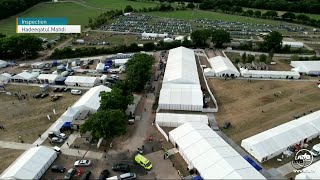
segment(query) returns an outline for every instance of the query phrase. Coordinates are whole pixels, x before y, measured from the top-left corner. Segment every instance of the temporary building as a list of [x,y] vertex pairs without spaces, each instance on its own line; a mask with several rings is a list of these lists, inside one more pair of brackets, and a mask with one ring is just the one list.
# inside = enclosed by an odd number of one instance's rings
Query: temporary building
[[295,120],[286,123],[255,135],[246,139],[242,140],[241,146],[254,157],[260,162],[263,162],[283,153],[289,147],[294,146],[297,144],[303,144],[316,137],[320,134],[320,110],[315,112],[307,115]]
[[168,113],[156,113],[156,123],[161,126],[168,127],[177,127],[185,123],[190,122],[200,122],[206,124],[208,124],[208,117],[207,115],[199,114],[186,114]]
[[98,63],[96,67],[96,71],[99,72],[104,72],[105,70],[105,64],[103,63]]
[[44,62],[38,62],[31,64],[31,68],[36,69],[41,69],[45,67],[46,63]]
[[283,41],[282,44],[283,47],[287,45],[291,47],[292,48],[303,48],[304,47],[304,43],[300,42],[293,42],[287,41]]
[[175,37],[175,40],[183,41],[184,40],[184,36],[179,36]]
[[295,179],[313,180],[320,179],[320,161],[318,161],[314,163],[307,167],[302,170],[302,172],[297,175],[296,175]]
[[170,83],[189,84],[199,84],[199,80],[197,68],[194,51],[190,49],[183,47],[180,47],[172,49],[169,52],[166,68],[163,80],[163,83]]
[[111,89],[105,86],[101,85],[100,86],[94,87],[92,88],[83,95],[72,107],[73,108],[78,110],[81,112],[85,110],[89,110],[92,113],[96,113],[100,106],[100,101],[101,97],[100,96],[100,92],[110,92],[111,90]]
[[203,71],[205,76],[207,77],[211,77],[215,76],[215,75],[214,71],[210,68],[205,68]]
[[100,83],[105,83],[108,77],[107,75],[103,74],[100,78]]
[[40,179],[41,177],[46,171],[54,161],[57,157],[57,153],[52,149],[47,147],[41,146],[39,147],[33,147],[26,151],[17,159],[1,174],[0,178],[3,179]]
[[210,127],[204,123],[186,123],[169,132],[169,138],[170,140],[178,150],[181,155],[187,163],[190,169],[196,169],[203,179],[266,179],[256,170],[238,153],[227,143],[214,131]]
[[232,77],[239,77],[240,75],[239,71],[237,69],[229,59],[225,57],[219,56],[215,56],[217,57],[210,58],[209,61],[210,64],[212,69],[216,76],[223,77],[227,76]]
[[298,79],[300,78],[300,74],[298,72],[292,71],[276,71],[258,70],[250,70],[241,68],[240,70],[243,77],[250,78],[266,78],[283,79]]
[[7,66],[8,64],[6,61],[0,60],[0,68],[3,68]]
[[113,60],[114,64],[115,67],[119,67],[125,65],[125,62],[126,64],[129,59],[115,59]]
[[320,61],[291,61],[291,66],[294,67],[292,70],[297,72],[306,74],[311,75],[320,75]]
[[12,74],[4,73],[0,75],[0,84],[4,83],[8,83],[11,77],[11,75]]
[[200,85],[194,84],[174,84],[169,83],[161,85],[163,86],[160,92],[159,103],[159,109],[176,110],[198,111],[202,111],[203,109],[203,93],[200,87]]
[[70,122],[68,121],[64,121],[64,120],[60,118],[50,127],[50,131],[55,132],[59,133],[57,134],[61,133],[60,129],[61,129],[65,122]]
[[166,42],[172,42],[174,40],[171,38],[164,38],[163,41]]
[[79,86],[88,87],[92,87],[98,84],[99,82],[99,78],[95,77],[79,76],[68,76],[66,80],[65,79],[65,84],[69,86]]
[[59,75],[49,74],[41,74],[37,77],[38,79],[38,81],[39,79],[41,83],[47,83],[54,84],[56,79],[60,77]]
[[68,110],[64,112],[66,113],[62,114],[63,115],[59,118],[63,121],[66,122],[71,122],[77,118],[80,114],[80,111],[78,109],[70,107],[71,108],[66,109]]
[[26,72],[21,72],[23,73],[20,73],[11,77],[11,80],[18,81],[30,81],[28,82],[32,81],[35,81],[37,77],[37,75],[35,74],[30,73]]

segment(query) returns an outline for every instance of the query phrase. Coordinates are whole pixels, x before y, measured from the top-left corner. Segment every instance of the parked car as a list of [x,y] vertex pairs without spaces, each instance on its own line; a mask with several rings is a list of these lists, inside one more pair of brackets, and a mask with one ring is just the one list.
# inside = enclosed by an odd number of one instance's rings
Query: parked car
[[61,96],[55,96],[57,95],[51,97],[51,101],[53,102],[59,99]]
[[70,180],[75,174],[77,170],[75,169],[77,168],[72,168],[70,169],[69,169],[64,177],[64,180]]
[[112,73],[111,78],[118,80],[116,79],[119,79],[119,76],[113,74]]
[[130,171],[129,166],[128,164],[115,164],[112,166],[112,170],[114,171],[127,172],[129,172]]
[[100,173],[99,180],[106,180],[106,177],[107,179],[110,175],[110,172],[106,169],[104,170]]
[[89,180],[90,179],[91,171],[87,170],[86,170],[81,177],[81,180]]
[[57,146],[54,146],[53,149],[57,152],[55,153],[60,154],[61,152],[61,148]]
[[37,99],[41,97],[43,95],[40,93],[33,96],[33,97]]
[[60,88],[56,88],[52,91],[55,92],[59,92],[60,90]]
[[74,164],[75,167],[87,167],[91,165],[91,161],[89,160],[77,160]]
[[51,167],[51,171],[53,172],[57,172],[64,173],[66,169],[61,165],[54,165]]
[[53,143],[63,143],[64,140],[62,138],[54,137],[51,139],[52,144]]
[[45,98],[50,95],[47,93],[44,94],[43,94],[39,97],[41,98]]
[[315,145],[314,145],[310,152],[311,152],[311,154],[315,157],[320,156],[320,143]]
[[77,95],[81,95],[83,93],[79,90],[71,90],[71,94]]
[[60,88],[59,92],[64,92],[64,88]]
[[68,136],[67,135],[63,133],[59,133],[51,131],[51,132],[48,133],[48,137],[50,138],[57,137],[62,139],[66,139]]
[[149,170],[152,168],[152,165],[150,161],[146,158],[140,154],[137,154],[135,157],[135,162],[137,163],[144,168],[144,169]]
[[124,173],[126,174],[122,174],[118,177],[120,177],[120,180],[135,180],[136,178],[136,174],[134,173]]

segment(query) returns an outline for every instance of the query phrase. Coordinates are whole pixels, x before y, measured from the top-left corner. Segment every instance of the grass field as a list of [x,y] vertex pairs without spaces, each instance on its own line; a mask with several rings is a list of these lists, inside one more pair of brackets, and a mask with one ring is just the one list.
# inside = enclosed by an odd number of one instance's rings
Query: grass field
[[[39,87],[7,85],[6,88],[9,91],[16,94],[18,90],[21,90],[23,94],[28,94],[28,98],[19,101],[16,96],[11,96],[0,94],[0,124],[6,128],[6,131],[0,130],[0,141],[7,141],[20,142],[18,135],[22,136],[22,140],[26,143],[33,143],[38,137],[38,135],[43,133],[54,123],[61,114],[65,112],[67,108],[75,102],[80,96],[75,96],[68,93],[64,93],[62,98],[55,102],[51,102],[49,97],[42,99],[35,99],[31,97],[40,91]],[[47,118],[48,113],[51,116],[51,122]],[[55,116],[53,113],[53,109],[55,109],[57,114]],[[48,93],[52,96],[52,89]]]
[[15,158],[17,158],[25,151],[20,150],[6,149],[0,148],[0,155],[1,153],[0,159],[1,163],[0,164],[0,174],[11,164],[17,159]]
[[76,0],[86,5],[93,7],[105,9],[119,9],[123,10],[127,5],[131,5],[134,9],[139,9],[144,7],[148,8],[149,7],[153,7],[160,3],[158,2],[142,2],[138,1],[120,0]]
[[[315,82],[281,81],[266,81],[252,80],[252,82],[248,82],[247,80],[237,80],[211,79],[210,78],[209,83],[214,95],[217,99],[219,108],[219,112],[215,114],[217,121],[220,126],[226,121],[231,122],[232,127],[224,132],[237,143],[240,144],[241,140],[289,121],[292,120],[294,115],[301,115],[312,110],[320,109],[319,99],[320,99],[319,89]],[[275,94],[279,94],[280,91],[281,93],[278,98],[273,95]]]

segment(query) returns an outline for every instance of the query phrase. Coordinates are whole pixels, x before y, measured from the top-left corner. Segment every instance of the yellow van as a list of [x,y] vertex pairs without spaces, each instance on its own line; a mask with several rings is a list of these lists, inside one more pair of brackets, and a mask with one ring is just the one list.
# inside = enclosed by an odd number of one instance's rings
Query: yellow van
[[135,162],[142,166],[144,169],[149,170],[152,168],[152,165],[150,161],[146,158],[140,154],[137,154],[135,157]]

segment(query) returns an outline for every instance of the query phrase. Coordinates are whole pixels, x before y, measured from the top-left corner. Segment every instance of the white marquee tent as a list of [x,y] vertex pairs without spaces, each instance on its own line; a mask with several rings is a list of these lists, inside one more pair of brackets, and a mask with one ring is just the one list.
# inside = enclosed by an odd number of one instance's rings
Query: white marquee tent
[[100,86],[94,87],[92,88],[83,95],[72,107],[74,109],[76,109],[80,111],[80,112],[83,111],[87,110],[93,113],[97,112],[100,106],[100,101],[101,97],[99,96],[101,91],[110,92],[111,90],[111,89],[105,86],[101,85]]
[[66,113],[62,114],[63,115],[59,118],[65,122],[71,122],[77,118],[79,116],[80,112],[79,110],[71,107],[66,111],[64,112]]
[[99,72],[104,72],[105,68],[105,64],[103,63],[98,63],[96,67],[96,71]]
[[287,41],[283,41],[282,44],[282,46],[288,45],[289,46],[292,48],[303,48],[304,47],[304,43],[300,42],[295,42]]
[[276,71],[258,70],[250,70],[241,68],[240,70],[243,77],[250,78],[266,78],[283,79],[298,79],[300,78],[300,74],[298,72],[292,71]]
[[177,147],[181,155],[185,160],[191,169],[195,168],[204,179],[266,179],[257,171],[239,154],[227,143],[215,132],[207,125],[203,123],[186,123],[169,132],[169,138],[172,143]]
[[192,84],[173,84],[167,83],[169,84],[163,84],[162,88],[160,91],[159,105],[159,109],[179,110],[196,111],[202,111],[203,109],[203,93],[200,88],[200,85]]
[[307,167],[303,169],[303,172],[298,174],[299,175],[296,175],[295,179],[313,180],[315,180],[320,179],[320,161],[318,161],[314,163]]
[[209,62],[216,76],[218,76],[223,77],[227,75],[230,77],[234,76],[235,77],[239,77],[240,75],[239,71],[237,69],[228,58],[220,56],[216,56],[216,57],[211,58],[210,57]]
[[114,64],[115,67],[119,67],[125,65],[125,62],[126,64],[129,59],[115,59],[113,60]]
[[65,121],[61,118],[60,118],[50,127],[50,131],[56,132],[60,133],[61,131],[60,130],[64,124],[65,122],[69,122],[67,121]]
[[7,66],[8,64],[6,61],[0,60],[0,68],[3,68]]
[[15,80],[30,81],[35,81],[38,75],[36,74],[34,74],[26,72],[21,72],[23,73],[20,73],[16,75],[11,77],[11,80]]
[[169,37],[165,38],[162,40],[165,42],[172,42],[174,40],[171,38],[167,38]]
[[65,84],[69,86],[77,86],[92,87],[98,84],[99,82],[99,78],[95,77],[79,76],[68,76],[66,80],[65,79]]
[[167,113],[156,113],[156,123],[161,126],[168,127],[177,127],[185,123],[190,122],[202,122],[200,123],[208,124],[208,117],[207,115],[199,114],[185,114]]
[[41,177],[57,157],[57,153],[52,149],[51,149],[47,147],[42,146],[38,147],[34,147],[26,151],[17,159],[1,174],[0,178],[3,179],[40,179]]
[[210,68],[205,68],[203,71],[205,76],[207,77],[211,77],[215,76],[215,75],[214,71]]
[[168,33],[159,34],[157,33],[148,33],[144,32],[140,35],[143,37],[144,37],[151,38],[149,37],[155,38],[159,38],[157,37],[162,38],[168,37]]
[[255,135],[246,139],[242,140],[241,146],[248,152],[253,156],[260,162],[263,162],[283,153],[288,147],[298,144],[303,144],[308,141],[320,135],[320,110],[312,113],[295,120],[286,123]]
[[179,47],[177,48],[171,49],[169,52],[166,68],[163,80],[163,83],[169,83],[188,84],[199,84],[199,79],[198,75],[197,68],[194,51],[190,49],[183,47]]
[[291,61],[290,65],[295,68],[292,69],[292,70],[300,73],[304,73],[310,75],[320,75],[320,61]]
[[1,74],[0,75],[0,83],[8,83],[11,77],[11,74],[5,73]]
[[56,82],[54,81],[61,76],[60,75],[50,74],[40,74],[37,78],[43,83],[48,83],[52,84]]

